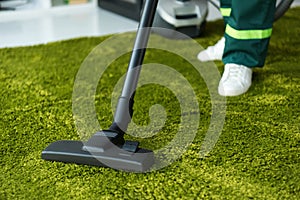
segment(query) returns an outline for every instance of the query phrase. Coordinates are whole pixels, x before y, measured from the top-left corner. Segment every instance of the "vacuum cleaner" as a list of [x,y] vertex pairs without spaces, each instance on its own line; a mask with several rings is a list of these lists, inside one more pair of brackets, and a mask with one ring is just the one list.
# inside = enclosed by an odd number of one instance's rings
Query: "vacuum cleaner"
[[114,116],[114,121],[108,130],[103,130],[96,133],[87,141],[81,141],[63,140],[52,143],[42,151],[41,157],[45,160],[52,161],[57,161],[67,163],[74,163],[113,168],[119,170],[134,172],[144,172],[149,171],[154,162],[154,154],[151,150],[140,148],[138,141],[125,141],[124,136],[133,115],[133,101],[136,88],[148,41],[152,29],[149,29],[152,25],[158,2],[158,0],[146,0],[144,6],[136,36],[135,42],[129,63],[125,81],[124,82],[123,89],[118,101],[117,107]]
[[[180,32],[192,38],[200,36],[204,29],[206,23],[206,19],[208,12],[208,0],[161,0],[158,4],[153,24],[153,27],[163,28],[166,30],[158,29],[154,29],[157,31],[159,30],[158,34],[162,35],[169,38],[179,38],[183,34],[175,34]],[[144,0],[98,0],[98,5],[102,8],[113,12],[134,20],[139,20]]]
[[181,39],[182,34],[178,34],[178,32],[182,33],[192,38],[199,37],[203,32],[205,28],[206,20],[208,13],[208,0],[161,0],[158,5],[153,25],[155,27],[160,27],[160,29],[154,29],[159,30],[158,34],[162,35],[168,38]]

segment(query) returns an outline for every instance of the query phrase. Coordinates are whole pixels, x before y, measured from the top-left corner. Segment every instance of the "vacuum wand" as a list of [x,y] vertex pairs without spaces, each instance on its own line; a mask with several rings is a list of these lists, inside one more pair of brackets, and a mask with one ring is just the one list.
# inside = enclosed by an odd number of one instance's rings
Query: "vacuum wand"
[[137,33],[133,51],[131,56],[125,81],[119,100],[115,114],[115,119],[109,130],[102,130],[97,132],[87,141],[82,141],[62,140],[54,142],[47,146],[42,152],[42,159],[50,161],[56,161],[68,163],[73,163],[90,165],[102,167],[106,167],[133,172],[144,172],[148,171],[154,163],[154,152],[150,150],[139,148],[139,142],[133,141],[125,141],[123,136],[131,120],[132,112],[134,91],[136,90],[138,79],[146,50],[146,45],[147,45],[151,30],[150,28],[152,24],[157,6],[158,0],[146,0]]
[[143,62],[145,54],[148,41],[150,36],[152,23],[153,23],[158,2],[158,0],[146,0],[144,6],[138,29],[136,36],[134,47],[131,56],[125,81],[123,87],[121,95],[119,98],[116,110],[114,116],[114,122],[110,128],[110,130],[118,131],[123,134],[127,129],[132,117],[133,113],[133,109],[132,109],[134,101],[134,95],[137,85],[139,76]]

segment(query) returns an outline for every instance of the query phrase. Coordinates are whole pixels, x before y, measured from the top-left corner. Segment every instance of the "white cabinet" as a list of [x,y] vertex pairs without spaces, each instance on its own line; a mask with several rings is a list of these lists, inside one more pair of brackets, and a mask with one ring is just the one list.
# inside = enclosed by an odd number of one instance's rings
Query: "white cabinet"
[[78,37],[94,34],[96,36],[99,22],[99,18],[97,14],[99,9],[97,7],[96,0],[91,0],[87,3],[84,3],[73,5],[54,4],[53,0],[26,0],[30,2],[18,7],[14,10],[10,10],[0,11],[0,48],[3,47],[24,46],[44,43]]
[[[97,0],[84,0],[82,1],[86,3],[84,3],[80,2],[76,4],[68,4],[64,2],[69,1],[73,1],[71,0],[25,0],[28,3],[18,6],[16,6],[14,10],[9,10],[11,9],[0,11],[0,22],[2,22],[14,20],[21,20],[27,18],[37,17],[44,16],[48,13],[49,14],[53,13],[51,14],[66,12],[79,12],[82,10],[90,10],[97,7]],[[12,2],[15,1],[20,1],[18,2],[24,1],[24,0],[12,0]],[[1,5],[1,0],[0,3]]]
[[[0,11],[0,15],[6,13],[11,13],[19,11],[30,11],[41,10],[57,8],[62,8],[62,7],[66,9],[68,8],[84,6],[82,7],[94,5],[93,6],[97,5],[97,0],[8,0],[0,1],[0,7],[8,7],[8,8],[8,9],[4,11],[4,10]],[[9,8],[12,8],[13,9],[9,9]]]
[[46,43],[73,38],[107,35],[110,34],[136,30],[137,26],[137,22],[98,7],[97,4],[98,0],[91,0],[87,3],[72,5],[62,5],[53,3],[54,0],[30,0],[30,4],[25,7],[11,11],[0,11],[0,48],[7,47],[26,46]]

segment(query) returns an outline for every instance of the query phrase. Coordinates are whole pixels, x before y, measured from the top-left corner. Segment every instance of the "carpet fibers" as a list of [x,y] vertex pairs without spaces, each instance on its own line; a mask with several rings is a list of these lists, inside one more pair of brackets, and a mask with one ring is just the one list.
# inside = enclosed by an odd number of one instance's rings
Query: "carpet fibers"
[[[300,8],[289,9],[286,15],[274,24],[274,32],[270,43],[268,56],[264,68],[254,70],[253,84],[247,94],[226,99],[226,116],[221,136],[213,150],[205,158],[200,158],[198,153],[209,125],[211,113],[210,96],[205,84],[194,72],[182,58],[174,62],[173,54],[156,50],[147,52],[145,62],[163,63],[173,67],[187,78],[194,89],[199,103],[201,122],[195,138],[184,154],[170,165],[160,170],[141,174],[118,171],[111,169],[44,161],[40,158],[42,150],[51,142],[64,139],[77,140],[81,138],[77,134],[72,111],[72,96],[74,81],[81,64],[92,49],[108,37],[82,38],[28,47],[0,49],[0,100],[1,104],[0,121],[0,167],[0,199],[300,199],[300,37]],[[137,124],[146,125],[149,121],[148,109],[154,104],[160,104],[165,107],[167,118],[165,125],[157,136],[140,139],[141,146],[156,150],[170,141],[178,129],[180,120],[180,112],[177,108],[179,103],[173,93],[158,85],[147,85],[137,90],[134,119]],[[95,101],[99,121],[102,127],[108,127],[112,120],[110,101],[113,86],[126,71],[128,55],[124,55],[109,67],[100,80]],[[223,21],[208,22],[205,34],[195,40],[204,47],[214,44],[222,35]],[[222,72],[222,62],[216,62],[217,69]]]

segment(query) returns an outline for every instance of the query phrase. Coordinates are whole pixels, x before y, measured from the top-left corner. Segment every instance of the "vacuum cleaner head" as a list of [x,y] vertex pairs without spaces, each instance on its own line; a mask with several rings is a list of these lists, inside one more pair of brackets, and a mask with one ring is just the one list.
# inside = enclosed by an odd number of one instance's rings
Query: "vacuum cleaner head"
[[154,19],[153,26],[161,28],[166,28],[166,30],[158,29],[153,30],[159,34],[169,38],[178,38],[182,37],[182,34],[176,34],[176,32],[180,32],[190,37],[198,37],[203,32],[205,25],[206,19],[208,12],[208,4],[207,0],[161,0],[158,4],[157,11]]
[[89,165],[103,167],[107,167],[119,170],[134,172],[144,172],[149,171],[154,162],[154,155],[152,151],[144,149],[138,147],[139,143],[134,141],[124,141],[121,135],[110,130],[98,132],[91,137],[87,142],[64,140],[54,142],[50,144],[47,148],[42,151],[42,159],[50,161],[57,161],[67,163],[72,163]]

